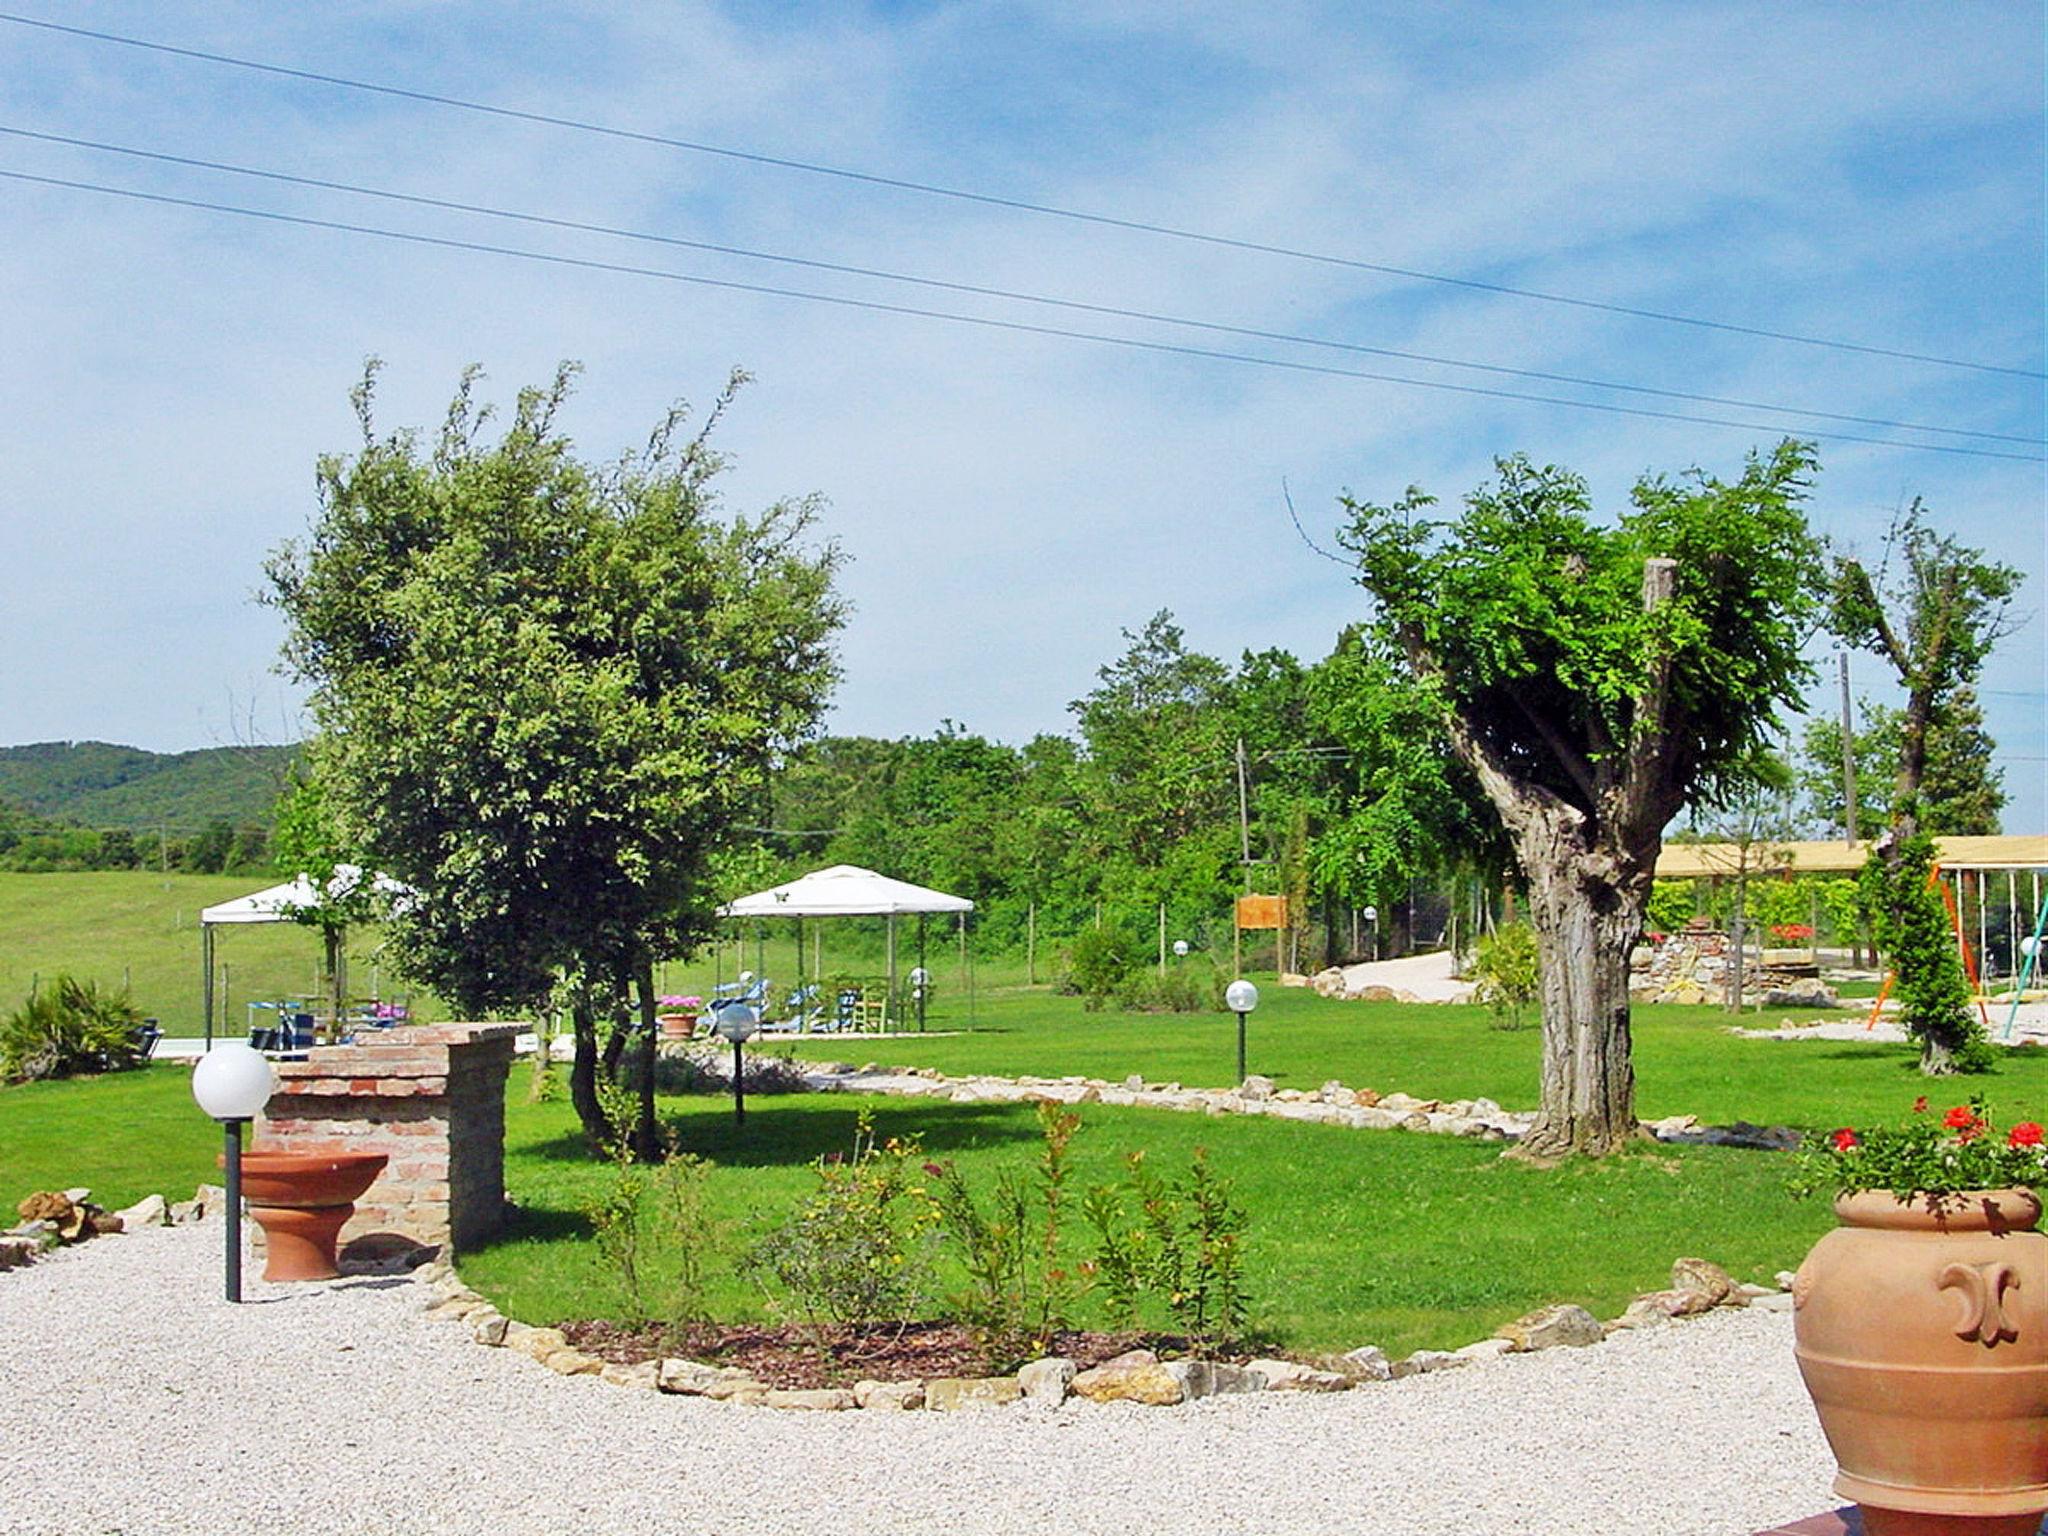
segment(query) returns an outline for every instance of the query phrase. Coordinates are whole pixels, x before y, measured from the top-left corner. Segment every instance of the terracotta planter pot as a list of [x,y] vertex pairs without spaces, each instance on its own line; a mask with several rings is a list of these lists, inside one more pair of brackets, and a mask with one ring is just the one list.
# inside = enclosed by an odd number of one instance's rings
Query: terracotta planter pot
[[660,1015],[658,1020],[663,1038],[675,1040],[688,1040],[694,1036],[697,1020],[694,1014],[673,1013]]
[[388,1164],[386,1154],[315,1154],[253,1150],[242,1156],[242,1188],[253,1218],[266,1234],[266,1281],[326,1280],[338,1276],[336,1237],[354,1211],[354,1204]]
[[2043,1205],[2031,1192],[2015,1189],[1957,1194],[1935,1211],[1923,1195],[1903,1203],[1885,1191],[1839,1197],[1834,1207],[1842,1225],[1816,1244],[1794,1282],[1796,1356],[1840,1469],[1834,1490],[1862,1506],[1866,1536],[2034,1536],[2048,1507],[2048,1237],[2036,1229]]

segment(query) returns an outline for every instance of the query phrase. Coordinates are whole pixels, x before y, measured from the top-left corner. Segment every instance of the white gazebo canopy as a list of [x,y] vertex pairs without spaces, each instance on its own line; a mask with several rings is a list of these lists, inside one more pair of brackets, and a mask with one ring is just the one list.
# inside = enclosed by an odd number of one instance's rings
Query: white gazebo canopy
[[416,895],[412,888],[384,873],[370,873],[355,865],[338,863],[324,888],[303,872],[288,882],[203,909],[200,914],[202,962],[202,999],[205,1021],[205,1036],[210,1048],[214,1032],[215,1007],[214,929],[219,926],[270,923],[292,921],[296,912],[318,908],[327,900],[344,898],[357,892],[367,880],[373,891],[387,898],[394,906]]
[[[788,918],[797,920],[799,980],[802,976],[803,918],[882,916],[887,919],[888,995],[891,1009],[899,996],[896,920],[900,915],[919,915],[919,949],[922,954],[923,915],[937,913],[960,914],[963,967],[966,962],[965,914],[976,910],[971,900],[898,880],[858,866],[840,865],[820,870],[779,886],[742,897],[718,909],[718,916],[729,918]],[[970,1020],[973,1006],[970,970],[969,996]]]
[[[324,891],[304,872],[289,882],[201,910],[200,921],[204,926],[288,921],[296,911],[318,907],[327,896],[341,897],[353,894],[364,880],[364,871],[355,865],[338,864]],[[411,888],[387,875],[377,874],[370,877],[372,890],[393,898],[412,895]]]
[[975,904],[970,900],[911,884],[857,866],[841,865],[820,870],[793,881],[735,900],[718,910],[722,917],[823,917],[972,912]]

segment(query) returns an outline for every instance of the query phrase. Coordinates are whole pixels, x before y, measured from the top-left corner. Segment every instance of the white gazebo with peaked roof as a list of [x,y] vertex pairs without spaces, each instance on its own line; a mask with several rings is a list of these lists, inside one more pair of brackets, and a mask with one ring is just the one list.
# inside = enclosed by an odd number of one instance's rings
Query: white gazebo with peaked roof
[[839,864],[733,901],[719,908],[719,916],[730,918],[791,918],[799,921],[798,957],[802,957],[801,920],[806,917],[884,916],[887,920],[889,994],[893,1004],[898,989],[896,923],[898,915],[948,913],[966,914],[976,910],[971,900],[920,886],[856,866]]
[[[205,1036],[210,1046],[213,1036],[215,927],[293,921],[298,912],[317,908],[328,900],[354,895],[365,882],[366,872],[357,865],[338,863],[324,887],[302,872],[292,880],[203,909],[200,914],[202,948]],[[370,889],[396,903],[417,894],[411,888],[385,873],[367,874]]]

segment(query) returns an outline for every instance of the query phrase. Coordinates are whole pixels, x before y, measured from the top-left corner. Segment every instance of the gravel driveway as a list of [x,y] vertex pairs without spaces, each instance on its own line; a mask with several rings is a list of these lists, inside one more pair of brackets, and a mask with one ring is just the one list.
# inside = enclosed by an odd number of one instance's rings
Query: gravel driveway
[[251,1305],[221,1302],[218,1225],[106,1238],[0,1278],[0,1533],[337,1532],[428,1533],[829,1533],[1358,1532],[1472,1536],[1740,1536],[1829,1508],[1832,1464],[1795,1374],[1788,1315],[1728,1310],[1581,1350],[1559,1349],[1322,1398],[1269,1393],[1164,1409],[1071,1404],[1060,1410],[808,1414],[729,1406],[556,1376],[525,1358],[469,1343],[466,1329],[420,1316],[424,1287],[366,1278],[297,1289],[251,1283]]

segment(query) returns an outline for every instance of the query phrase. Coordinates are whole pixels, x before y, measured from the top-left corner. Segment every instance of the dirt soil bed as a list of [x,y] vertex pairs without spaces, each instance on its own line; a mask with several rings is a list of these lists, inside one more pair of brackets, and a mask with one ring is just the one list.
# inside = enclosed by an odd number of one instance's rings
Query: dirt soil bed
[[[628,1364],[671,1356],[745,1369],[767,1386],[795,1389],[846,1386],[867,1378],[882,1381],[995,1375],[996,1367],[966,1326],[943,1322],[816,1328],[799,1325],[627,1325],[598,1319],[561,1324],[561,1331],[572,1345],[611,1363]],[[1070,1358],[1083,1370],[1135,1348],[1150,1348],[1163,1355],[1185,1349],[1185,1339],[1135,1333],[1064,1332],[1056,1335],[1049,1354]]]

